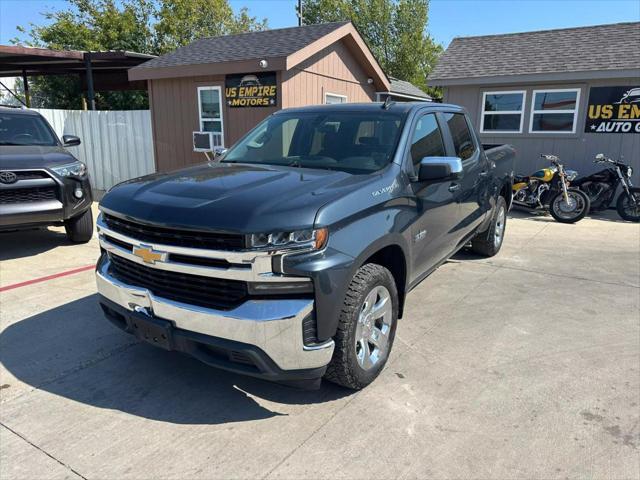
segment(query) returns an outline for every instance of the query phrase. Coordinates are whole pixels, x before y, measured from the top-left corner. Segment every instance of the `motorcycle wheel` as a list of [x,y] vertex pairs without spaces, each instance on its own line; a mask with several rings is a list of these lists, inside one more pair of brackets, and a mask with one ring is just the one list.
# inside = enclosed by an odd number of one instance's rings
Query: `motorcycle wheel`
[[640,188],[631,188],[630,193],[635,200],[635,206],[632,204],[630,196],[626,192],[622,192],[618,198],[616,205],[617,213],[625,220],[635,222],[640,222]]
[[561,223],[574,223],[584,218],[590,208],[590,201],[588,196],[580,190],[574,189],[569,189],[568,194],[569,204],[566,203],[562,192],[558,193],[551,198],[549,204],[549,209],[551,214],[555,220]]

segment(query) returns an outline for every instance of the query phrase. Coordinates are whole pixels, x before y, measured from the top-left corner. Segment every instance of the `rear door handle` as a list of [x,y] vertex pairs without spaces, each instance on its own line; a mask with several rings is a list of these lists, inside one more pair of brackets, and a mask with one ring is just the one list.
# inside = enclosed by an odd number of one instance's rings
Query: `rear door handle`
[[459,190],[460,186],[460,184],[454,183],[456,184],[451,184],[448,189],[451,193],[452,192]]

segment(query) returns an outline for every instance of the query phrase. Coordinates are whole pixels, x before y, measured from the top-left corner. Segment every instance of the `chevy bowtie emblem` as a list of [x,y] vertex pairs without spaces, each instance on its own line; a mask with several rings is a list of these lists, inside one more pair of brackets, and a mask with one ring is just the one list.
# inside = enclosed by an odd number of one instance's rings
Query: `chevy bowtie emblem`
[[133,254],[138,257],[142,259],[145,263],[154,264],[158,261],[165,261],[168,253],[154,250],[149,246],[141,245],[141,246],[133,248]]

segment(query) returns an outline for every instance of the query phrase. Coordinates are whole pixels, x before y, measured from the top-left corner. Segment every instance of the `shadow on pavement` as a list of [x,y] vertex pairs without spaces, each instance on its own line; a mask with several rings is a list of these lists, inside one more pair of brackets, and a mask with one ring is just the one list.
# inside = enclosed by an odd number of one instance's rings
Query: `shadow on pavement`
[[54,249],[59,246],[71,244],[64,233],[43,228],[29,230],[10,232],[0,232],[0,244],[2,247],[0,250],[0,260],[7,260],[19,258],[28,257]]
[[[525,207],[514,206],[509,213],[508,217],[541,222],[555,222],[555,220],[549,213],[540,211],[534,211]],[[607,210],[589,213],[584,219],[608,222],[633,224],[633,222],[627,221],[621,218],[615,209],[608,209]]]
[[[352,393],[325,381],[319,391],[303,391],[215,369],[179,353],[164,351],[140,342],[113,327],[103,316],[98,304],[97,295],[92,295],[20,321],[9,326],[0,335],[0,361],[9,372],[22,382],[38,389],[95,407],[116,410],[159,421],[181,424],[218,424],[264,419],[282,414],[260,404],[254,397],[278,404],[311,404],[334,400]],[[11,393],[9,387],[2,392]]]

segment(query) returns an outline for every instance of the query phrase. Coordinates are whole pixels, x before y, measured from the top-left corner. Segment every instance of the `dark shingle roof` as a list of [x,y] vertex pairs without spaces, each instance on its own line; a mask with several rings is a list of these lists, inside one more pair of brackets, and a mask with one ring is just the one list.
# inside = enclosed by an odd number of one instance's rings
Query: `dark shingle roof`
[[389,77],[390,82],[391,86],[390,91],[391,93],[395,93],[403,95],[407,95],[420,98],[423,98],[427,100],[431,100],[431,97],[426,93],[416,86],[409,82],[397,79],[398,78]]
[[437,80],[515,75],[636,69],[640,64],[640,22],[593,26],[500,35],[454,38],[429,77],[429,81],[438,84]]
[[195,41],[190,44],[140,65],[136,69],[149,68],[158,68],[189,65],[280,57],[287,56],[305,47],[349,22],[335,22],[329,23],[244,33],[240,34],[203,38]]

